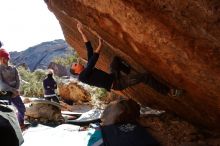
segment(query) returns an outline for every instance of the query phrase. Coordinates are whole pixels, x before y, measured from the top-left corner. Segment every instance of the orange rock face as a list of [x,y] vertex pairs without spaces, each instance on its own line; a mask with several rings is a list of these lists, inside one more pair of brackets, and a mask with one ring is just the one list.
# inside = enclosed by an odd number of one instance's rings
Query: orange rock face
[[89,93],[79,85],[77,83],[73,82],[68,82],[70,83],[60,83],[58,87],[59,93],[62,98],[66,100],[70,100],[75,102],[77,103],[86,102],[90,101],[91,97]]
[[97,46],[97,35],[100,35],[104,41],[104,46],[97,64],[98,68],[108,71],[108,66],[114,55],[118,55],[130,63],[137,72],[151,71],[158,79],[163,80],[169,84],[184,89],[187,93],[182,97],[176,98],[163,96],[154,91],[146,85],[140,84],[132,87],[123,91],[124,95],[132,98],[144,105],[165,110],[176,114],[195,124],[213,129],[220,129],[220,34],[220,1],[216,0],[198,0],[194,1],[188,0],[181,1],[169,0],[164,1],[158,0],[85,0],[81,1],[77,0],[51,0],[48,4],[49,9],[53,12],[59,21],[67,42],[74,48],[75,48],[81,57],[86,58],[86,51],[82,40],[76,28],[76,19],[82,22],[85,28],[86,33],[95,47]]

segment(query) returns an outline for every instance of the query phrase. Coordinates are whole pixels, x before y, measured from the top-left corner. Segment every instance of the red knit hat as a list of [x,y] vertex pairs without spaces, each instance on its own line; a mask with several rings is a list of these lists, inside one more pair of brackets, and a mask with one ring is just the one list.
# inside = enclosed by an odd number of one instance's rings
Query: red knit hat
[[0,58],[5,57],[3,58],[10,59],[10,55],[9,54],[6,50],[1,48],[0,51]]

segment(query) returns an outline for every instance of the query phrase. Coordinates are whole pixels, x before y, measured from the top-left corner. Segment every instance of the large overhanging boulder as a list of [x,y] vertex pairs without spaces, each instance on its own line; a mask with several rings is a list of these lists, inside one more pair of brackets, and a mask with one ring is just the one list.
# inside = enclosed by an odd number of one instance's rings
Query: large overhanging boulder
[[162,96],[148,87],[147,85],[139,84],[123,91],[123,94],[134,99],[143,105],[161,109],[174,113],[198,125],[214,129],[220,129],[220,55],[220,1],[216,0],[181,0],[177,1],[171,0],[162,1],[158,0],[69,0],[49,0],[48,7],[55,15],[59,21],[67,42],[76,49],[81,57],[86,58],[86,51],[82,40],[76,28],[76,19],[82,22],[85,28],[86,33],[95,47],[97,46],[97,35],[100,35],[104,41],[104,45],[97,67],[107,71],[109,63],[116,54],[124,59],[129,63],[139,72],[143,72],[147,70],[151,72],[160,79],[170,84],[185,90],[186,94],[182,97],[175,98]]

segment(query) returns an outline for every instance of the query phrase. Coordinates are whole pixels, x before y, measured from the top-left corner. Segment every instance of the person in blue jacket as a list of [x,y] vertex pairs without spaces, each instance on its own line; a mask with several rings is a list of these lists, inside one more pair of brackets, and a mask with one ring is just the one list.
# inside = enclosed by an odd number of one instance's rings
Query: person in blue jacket
[[59,101],[55,92],[55,91],[57,88],[57,84],[53,77],[53,73],[54,74],[52,69],[48,69],[47,78],[46,78],[43,80],[44,94],[45,99],[51,101],[51,100],[55,102],[59,103]]
[[[87,55],[88,61],[86,67],[79,63],[73,63],[71,67],[70,72],[75,75],[78,75],[78,80],[89,85],[95,86],[97,87],[104,88],[108,91],[112,90],[111,89],[115,90],[119,90],[119,91],[136,84],[143,82],[160,93],[164,95],[174,96],[178,96],[182,94],[182,90],[173,88],[171,88],[155,79],[150,73],[145,73],[129,74],[131,69],[130,65],[129,65],[119,57],[117,56],[114,57],[113,60],[110,65],[110,73],[105,72],[95,67],[96,63],[98,60],[99,56],[102,46],[102,40],[99,36],[99,42],[98,46],[95,51],[94,51],[90,41],[87,38],[82,29],[82,25],[79,21],[77,25],[78,30],[80,33],[85,44],[87,51]],[[122,77],[121,72],[123,72],[128,75],[123,76]]]

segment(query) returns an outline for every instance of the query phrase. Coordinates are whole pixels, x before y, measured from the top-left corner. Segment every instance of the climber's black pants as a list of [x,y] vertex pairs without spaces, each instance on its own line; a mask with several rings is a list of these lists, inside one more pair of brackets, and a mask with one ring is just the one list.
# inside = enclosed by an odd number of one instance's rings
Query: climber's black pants
[[130,65],[129,65],[123,60],[117,56],[116,55],[113,59],[113,60],[110,65],[110,72],[114,77],[116,79],[120,78],[121,74],[120,72],[122,71],[123,72],[126,74],[129,74],[130,72]]
[[[114,57],[114,58],[110,66],[110,70],[114,77],[114,79],[112,89],[117,90],[122,90],[126,88],[139,83],[142,82],[146,84],[158,92],[164,95],[166,95],[168,94],[170,90],[168,86],[160,82],[153,77],[150,73],[146,73],[130,74],[130,66],[125,62],[122,63],[122,60],[118,57]],[[129,75],[122,76],[120,73],[120,70]]]

